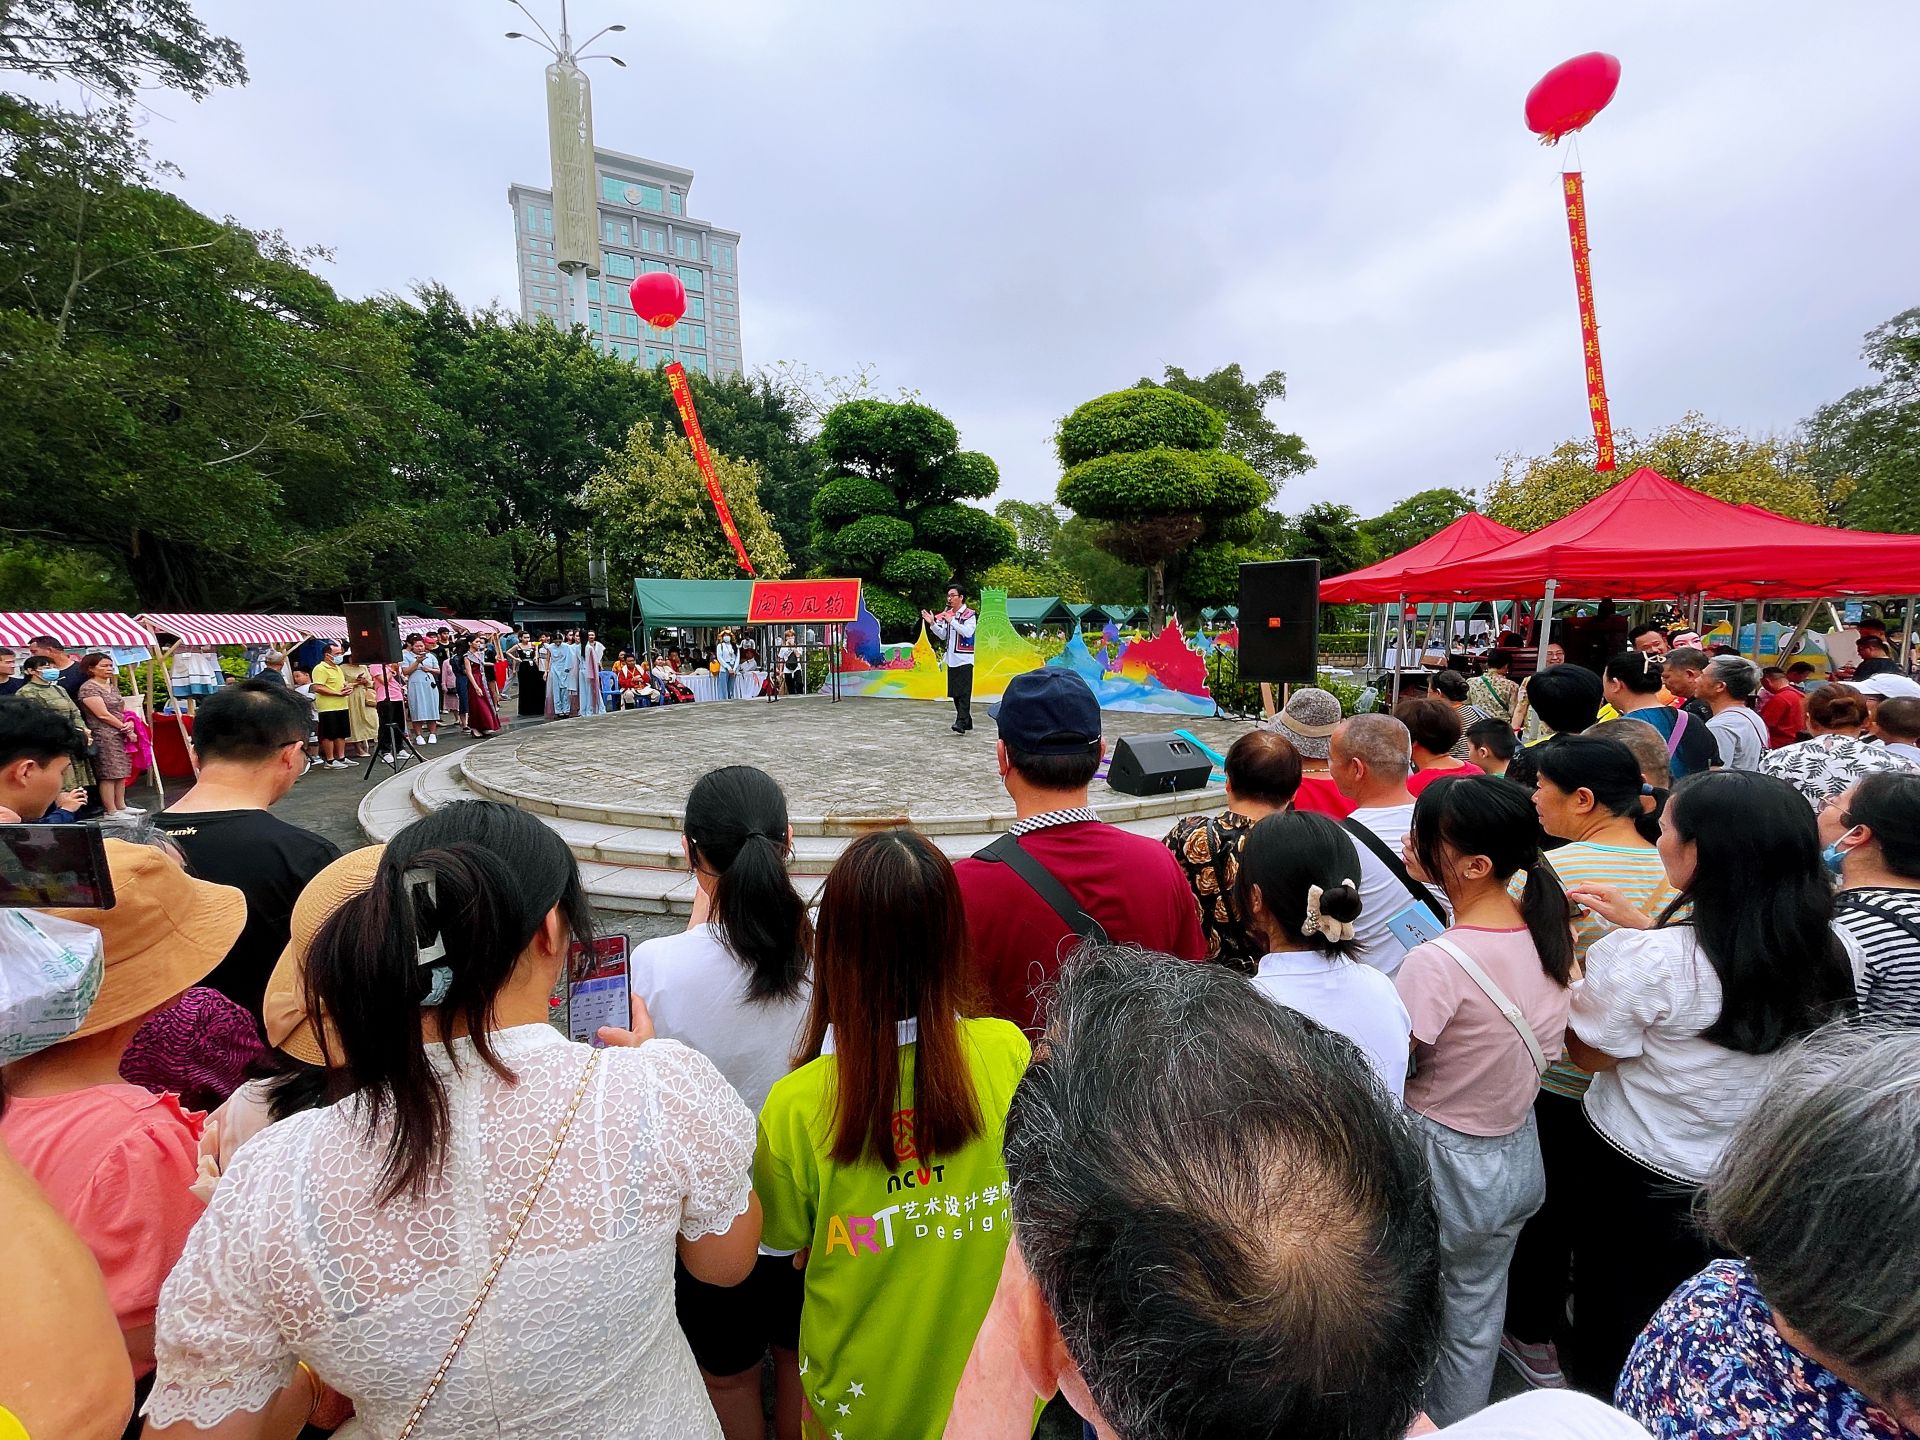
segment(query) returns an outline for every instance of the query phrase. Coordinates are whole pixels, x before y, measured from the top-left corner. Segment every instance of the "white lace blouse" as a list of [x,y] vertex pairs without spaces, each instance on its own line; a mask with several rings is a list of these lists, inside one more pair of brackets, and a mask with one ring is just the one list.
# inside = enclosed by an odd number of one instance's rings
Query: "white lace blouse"
[[[157,1378],[145,1412],[152,1421],[211,1427],[235,1412],[260,1410],[291,1377],[298,1358],[353,1401],[368,1440],[394,1437],[451,1343],[518,1206],[546,1158],[591,1052],[542,1024],[497,1032],[495,1052],[520,1079],[510,1086],[476,1058],[468,1041],[428,1050],[447,1082],[453,1136],[446,1168],[422,1196],[374,1206],[379,1158],[346,1103],[277,1122],[241,1146],[161,1294],[156,1325]],[[720,1437],[721,1432],[674,1314],[674,1239],[723,1232],[749,1206],[755,1119],[707,1058],[670,1040],[605,1051],[558,1163],[479,1317],[414,1437]]]

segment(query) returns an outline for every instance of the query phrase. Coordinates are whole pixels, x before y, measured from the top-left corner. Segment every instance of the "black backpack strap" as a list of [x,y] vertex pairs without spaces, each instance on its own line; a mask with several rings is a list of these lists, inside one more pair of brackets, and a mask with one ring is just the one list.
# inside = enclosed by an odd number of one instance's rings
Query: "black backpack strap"
[[1100,945],[1109,944],[1109,938],[1101,924],[1084,909],[1060,881],[1021,846],[1016,835],[1005,834],[974,854],[973,858],[981,861],[1004,864],[1042,899],[1077,936]]
[[1912,939],[1920,942],[1920,921],[1892,907],[1885,907],[1855,892],[1842,891],[1837,899],[1836,909],[1843,911],[1850,911],[1881,920],[1904,932]]
[[1401,859],[1369,828],[1362,823],[1351,818],[1341,821],[1342,827],[1386,866],[1404,888],[1411,899],[1426,906],[1444,930],[1450,923],[1445,910],[1427,887],[1412,878]]

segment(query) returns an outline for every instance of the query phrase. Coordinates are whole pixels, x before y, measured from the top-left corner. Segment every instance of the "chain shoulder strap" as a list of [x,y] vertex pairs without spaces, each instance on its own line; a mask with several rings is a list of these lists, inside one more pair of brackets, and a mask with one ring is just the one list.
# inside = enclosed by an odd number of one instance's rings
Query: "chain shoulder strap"
[[494,1257],[443,1358],[412,1409],[396,1440],[410,1440],[455,1360],[512,1251],[563,1150],[602,1053],[597,1049],[592,1051],[542,1167],[512,1215],[504,1241]]

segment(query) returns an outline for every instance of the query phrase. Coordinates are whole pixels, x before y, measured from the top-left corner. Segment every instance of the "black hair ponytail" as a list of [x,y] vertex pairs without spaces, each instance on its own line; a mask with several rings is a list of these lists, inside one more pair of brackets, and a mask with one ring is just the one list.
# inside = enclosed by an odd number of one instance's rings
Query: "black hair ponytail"
[[724,946],[748,968],[747,998],[754,1002],[793,998],[802,986],[812,935],[805,902],[794,888],[786,867],[789,821],[785,796],[771,776],[753,766],[735,765],[708,772],[694,786],[688,797],[684,826],[692,862],[715,874],[711,920]]
[[[1351,924],[1361,915],[1361,895],[1356,885],[1362,873],[1358,853],[1348,832],[1327,817],[1316,813],[1281,811],[1261,819],[1243,839],[1236,885],[1236,901],[1241,914],[1251,916],[1250,891],[1258,885],[1264,906],[1278,932],[1266,936],[1268,949],[1278,948],[1280,941],[1296,947],[1302,944],[1326,955],[1351,956],[1357,939],[1332,936],[1319,929],[1303,930],[1314,908],[1322,919]],[[1321,889],[1315,906],[1312,888]]]
[[1415,851],[1426,874],[1437,877],[1447,874],[1446,856],[1482,855],[1489,860],[1494,878],[1502,882],[1524,870],[1526,881],[1519,907],[1545,973],[1563,986],[1570,983],[1574,956],[1570,905],[1561,882],[1541,853],[1539,820],[1527,789],[1499,777],[1444,777],[1425,788],[1415,801],[1412,832]]
[[388,845],[369,889],[351,898],[323,923],[306,957],[305,999],[309,1015],[326,1016],[344,1054],[333,1056],[327,1025],[317,1026],[324,1053],[344,1074],[346,1093],[364,1097],[368,1141],[388,1122],[377,1201],[421,1192],[444,1165],[449,1137],[447,1092],[426,1051],[423,1006],[437,1019],[440,1044],[449,1043],[460,1024],[481,1061],[510,1082],[514,1078],[489,1041],[496,999],[549,914],[559,908],[571,941],[591,942],[593,915],[572,855],[558,835],[532,816],[504,804],[475,801],[447,806],[401,830]]

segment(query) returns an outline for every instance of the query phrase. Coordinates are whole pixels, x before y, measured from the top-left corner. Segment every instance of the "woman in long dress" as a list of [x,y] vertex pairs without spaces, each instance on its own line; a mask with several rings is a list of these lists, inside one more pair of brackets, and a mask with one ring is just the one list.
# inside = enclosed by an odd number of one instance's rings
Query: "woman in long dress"
[[548,677],[550,712],[554,718],[568,718],[577,713],[577,689],[580,667],[579,631],[567,631],[563,641],[549,648]]
[[356,755],[363,756],[379,735],[380,721],[377,709],[377,686],[368,666],[349,657],[341,667],[348,686],[349,739]]
[[541,645],[539,639],[530,632],[519,640],[512,649],[518,668],[518,714],[524,718],[537,718],[545,715],[546,699],[546,684],[544,671],[541,664]]
[[579,702],[577,714],[592,715],[605,713],[601,676],[605,668],[604,663],[605,649],[594,630],[587,630],[582,648],[579,672]]
[[467,729],[475,738],[487,738],[501,729],[497,711],[497,697],[493,680],[493,667],[487,658],[484,638],[475,635],[470,641],[464,659],[468,684]]

